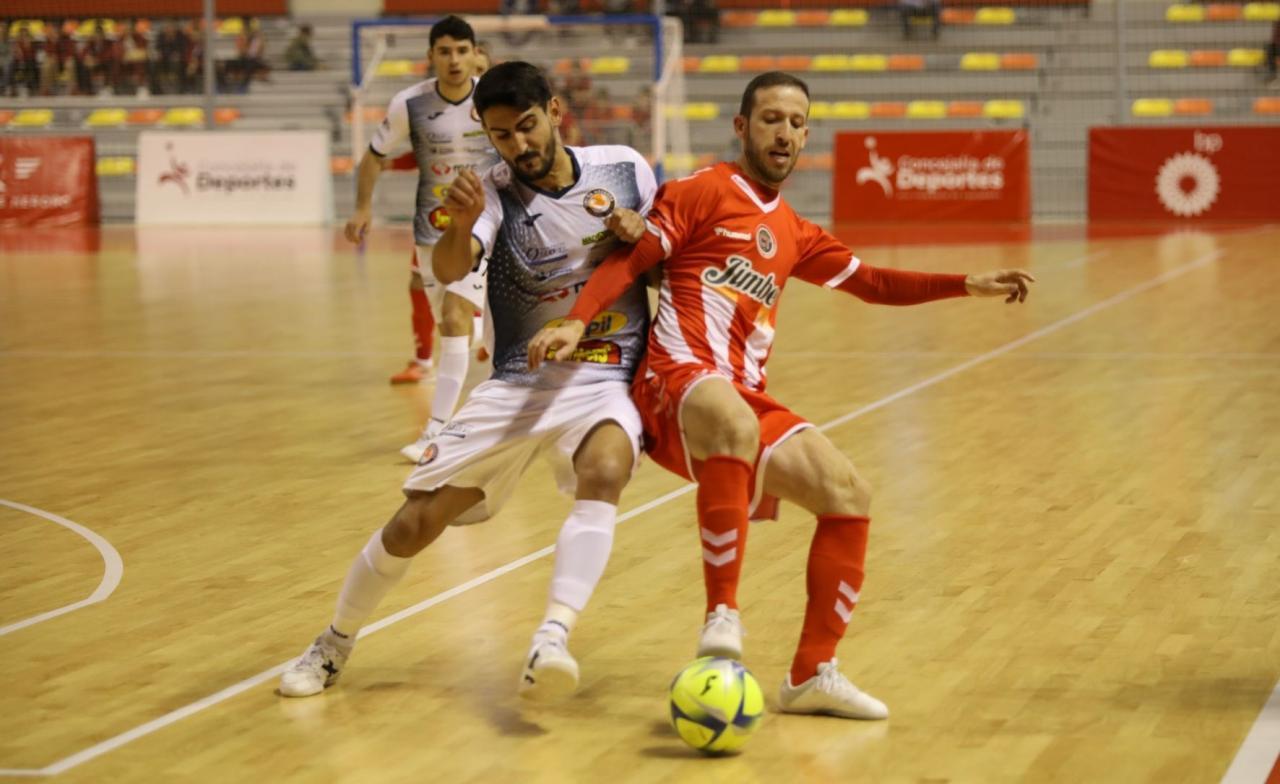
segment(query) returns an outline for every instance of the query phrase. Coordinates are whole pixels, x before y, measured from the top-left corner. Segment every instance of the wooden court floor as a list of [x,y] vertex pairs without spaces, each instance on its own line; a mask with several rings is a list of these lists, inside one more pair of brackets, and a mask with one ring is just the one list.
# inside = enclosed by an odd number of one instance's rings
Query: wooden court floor
[[[1217,233],[863,249],[867,263],[953,272],[1022,265],[1041,279],[1026,306],[964,300],[893,310],[795,284],[784,297],[769,389],[824,429],[876,487],[867,586],[839,658],[846,673],[892,708],[887,723],[770,714],[742,756],[705,760],[683,748],[664,720],[668,679],[693,655],[703,596],[691,492],[650,463],[627,490],[611,565],[572,642],[584,672],[582,693],[555,708],[526,707],[513,695],[520,662],[543,605],[556,533],[568,505],[538,466],[503,513],[488,524],[449,532],[422,556],[376,616],[390,621],[361,642],[341,683],[321,697],[289,702],[274,695],[275,673],[325,625],[350,558],[395,509],[406,468],[396,455],[425,418],[429,389],[390,388],[385,380],[408,357],[407,233],[388,229],[359,257],[327,230],[104,231],[97,251],[4,249],[0,268],[0,778],[53,774],[59,781],[464,782],[1218,782],[1243,752],[1228,781],[1265,781],[1280,743],[1258,720],[1280,674],[1280,226]],[[780,521],[752,527],[742,590],[748,664],[773,703],[800,627],[810,518],[786,507]],[[102,600],[27,625],[23,622],[102,595]]]

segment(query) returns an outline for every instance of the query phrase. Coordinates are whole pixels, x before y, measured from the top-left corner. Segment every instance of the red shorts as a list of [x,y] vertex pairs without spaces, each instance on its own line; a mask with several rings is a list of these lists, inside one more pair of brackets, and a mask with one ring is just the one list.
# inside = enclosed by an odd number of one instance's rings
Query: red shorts
[[[632,398],[640,413],[644,429],[645,452],[659,465],[692,482],[700,469],[700,462],[690,458],[685,447],[680,411],[685,398],[696,385],[709,378],[726,378],[716,370],[698,365],[681,366],[673,372],[659,373],[650,369],[647,360],[641,363],[632,386]],[[778,498],[763,493],[763,475],[772,451],[790,436],[813,425],[768,395],[731,381],[741,397],[756,413],[760,428],[760,444],[752,479],[751,519],[776,519]]]

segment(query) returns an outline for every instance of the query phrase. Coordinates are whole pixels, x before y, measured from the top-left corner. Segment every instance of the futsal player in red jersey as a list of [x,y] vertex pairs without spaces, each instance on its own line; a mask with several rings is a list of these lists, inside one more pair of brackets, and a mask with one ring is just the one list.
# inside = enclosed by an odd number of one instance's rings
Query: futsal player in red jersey
[[785,283],[792,277],[879,304],[910,305],[951,297],[1003,296],[1008,303],[1025,301],[1033,276],[1018,269],[974,275],[924,273],[876,268],[861,263],[843,243],[795,213],[778,192],[808,140],[809,91],[803,81],[786,73],[770,71],[750,81],[733,124],[741,145],[741,156],[663,186],[648,217],[649,232],[638,244],[615,253],[595,271],[562,326],[542,330],[529,344],[530,365],[570,357],[588,324],[643,273],[661,264],[658,311],[649,336],[648,355],[637,371],[631,392],[644,422],[647,452],[664,468],[698,484],[697,503],[708,613],[697,654],[741,658],[742,630],[736,595],[750,520],[774,516],[778,499],[790,500],[818,518],[807,561],[807,602],[801,639],[778,701],[782,710],[797,713],[823,713],[858,719],[886,719],[885,703],[857,689],[839,670],[835,651],[845,632],[862,587],[869,523],[870,488],[847,458],[811,424],[765,393],[765,366],[772,347],[778,306]]

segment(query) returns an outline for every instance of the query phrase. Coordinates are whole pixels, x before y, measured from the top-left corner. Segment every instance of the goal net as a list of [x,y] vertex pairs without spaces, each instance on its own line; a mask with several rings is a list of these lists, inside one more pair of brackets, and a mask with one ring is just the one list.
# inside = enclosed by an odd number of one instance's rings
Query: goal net
[[[644,15],[549,17],[535,16],[473,16],[467,18],[492,63],[523,59],[544,69],[571,117],[561,133],[569,144],[622,144],[631,146],[651,160],[660,181],[686,175],[692,168],[688,123],[683,114],[685,95],[680,22],[673,18]],[[345,125],[353,162],[359,161],[391,98],[400,90],[431,76],[427,57],[432,18],[356,20],[352,24],[351,101],[350,122]],[[402,217],[412,212],[412,178],[405,176],[379,185],[374,212],[382,217]],[[392,169],[412,169],[408,160]]]

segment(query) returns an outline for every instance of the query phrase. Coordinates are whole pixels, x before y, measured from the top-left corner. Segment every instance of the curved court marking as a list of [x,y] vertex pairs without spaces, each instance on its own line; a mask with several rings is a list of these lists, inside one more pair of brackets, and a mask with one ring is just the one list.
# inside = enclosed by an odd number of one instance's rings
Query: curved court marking
[[[1223,251],[1215,250],[1185,264],[1176,267],[1018,338],[823,424],[817,429],[826,431],[879,409],[921,390],[934,386],[956,375],[1065,328],[1186,274],[1208,266],[1224,255]],[[290,659],[208,696],[38,769],[0,769],[0,776],[50,776],[59,774],[98,757],[275,678],[294,660]],[[547,546],[362,628],[359,639],[544,557],[555,551],[553,546]],[[619,516],[619,524],[692,491],[696,485],[687,484]]]
[[[0,637],[19,630],[102,601],[109,597],[120,583],[123,572],[123,564],[120,555],[108,541],[88,528],[55,514],[23,504],[0,499],[0,505],[39,517],[67,528],[86,540],[96,548],[103,559],[105,567],[102,579],[91,595],[85,599],[0,628]],[[0,774],[14,775],[10,772],[0,769]]]

